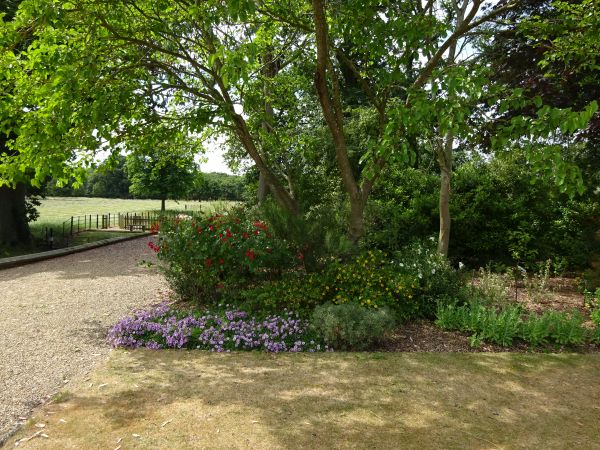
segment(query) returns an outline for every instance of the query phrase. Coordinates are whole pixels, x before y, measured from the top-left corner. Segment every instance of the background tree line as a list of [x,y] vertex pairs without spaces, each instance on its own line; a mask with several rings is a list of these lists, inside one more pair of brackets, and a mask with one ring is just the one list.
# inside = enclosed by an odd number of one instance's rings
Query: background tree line
[[[159,185],[165,190],[154,190],[140,173],[147,173],[148,168],[136,167],[137,171],[129,164],[124,156],[118,156],[114,161],[106,162],[93,169],[88,169],[83,183],[75,187],[72,182],[64,186],[57,186],[57,179],[52,179],[45,185],[44,192],[46,196],[73,197],[132,198],[162,198],[165,194],[167,198],[193,200],[223,200],[242,201],[245,185],[244,177],[220,173],[204,173],[191,166],[184,170],[187,175],[185,179],[179,178],[174,182],[169,184],[165,178],[161,176]],[[132,184],[131,175],[138,181],[137,187]]]

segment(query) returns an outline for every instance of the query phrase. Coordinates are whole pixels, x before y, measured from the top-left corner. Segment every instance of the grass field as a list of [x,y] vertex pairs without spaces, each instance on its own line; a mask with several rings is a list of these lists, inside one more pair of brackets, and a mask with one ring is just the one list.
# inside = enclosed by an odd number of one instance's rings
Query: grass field
[[70,384],[49,403],[36,411],[33,418],[5,446],[13,449],[18,440],[34,437],[21,446],[28,449],[104,449],[108,448],[137,449],[161,448],[170,449],[222,448],[231,449],[500,449],[526,448],[537,449],[599,448],[600,394],[597,385],[600,362],[599,355],[553,354],[350,353],[274,355],[257,352],[248,353],[214,354],[197,351],[135,351],[114,351],[107,364],[84,379]]
[[[56,248],[67,244],[58,240],[62,239],[63,223],[73,216],[117,214],[122,213],[137,213],[160,210],[161,200],[136,200],[78,197],[48,197],[42,200],[38,210],[40,214],[37,221],[30,223],[30,231],[34,238],[32,245],[22,247],[0,248],[0,258],[16,256],[49,250],[48,245],[43,241],[47,231],[52,229],[55,237]],[[204,212],[210,214],[230,207],[233,202],[221,201],[204,202],[183,200],[182,201],[166,200],[166,210]],[[108,235],[104,232],[86,232],[69,240],[68,245],[70,246],[118,236],[114,234]],[[69,229],[67,224],[65,230]],[[80,223],[84,223],[82,218]]]
[[[49,197],[41,201],[41,205],[38,209],[40,216],[37,221],[41,223],[52,223],[61,222],[68,219],[72,216],[106,214],[126,213],[159,210],[161,205],[160,200],[137,200],[119,199],[76,197]],[[222,205],[226,205],[228,202],[215,202],[181,201],[167,200],[166,204],[166,208],[170,210],[177,210],[212,211]]]

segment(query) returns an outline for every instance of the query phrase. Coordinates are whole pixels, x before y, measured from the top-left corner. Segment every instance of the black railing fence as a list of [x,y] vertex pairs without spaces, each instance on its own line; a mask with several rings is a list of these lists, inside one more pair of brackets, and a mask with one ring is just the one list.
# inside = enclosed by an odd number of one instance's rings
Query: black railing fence
[[66,220],[57,228],[51,227],[43,227],[41,236],[50,248],[63,244],[77,234],[86,231],[108,230],[121,231],[151,231],[158,228],[161,221],[171,220],[179,214],[190,215],[202,214],[202,207],[194,207],[197,205],[190,205],[184,204],[184,210],[179,210],[130,212],[95,214],[89,214],[76,216],[72,216]]

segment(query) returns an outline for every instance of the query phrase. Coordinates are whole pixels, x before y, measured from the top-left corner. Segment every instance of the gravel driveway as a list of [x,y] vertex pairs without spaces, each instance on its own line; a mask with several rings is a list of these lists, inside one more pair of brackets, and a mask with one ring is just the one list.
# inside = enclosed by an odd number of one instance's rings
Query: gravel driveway
[[0,446],[2,437],[26,417],[31,409],[52,395],[73,378],[87,374],[95,364],[106,359],[110,349],[105,340],[108,327],[135,308],[158,301],[167,284],[154,268],[141,267],[140,260],[155,261],[155,256],[147,247],[149,236],[54,259],[0,271]]

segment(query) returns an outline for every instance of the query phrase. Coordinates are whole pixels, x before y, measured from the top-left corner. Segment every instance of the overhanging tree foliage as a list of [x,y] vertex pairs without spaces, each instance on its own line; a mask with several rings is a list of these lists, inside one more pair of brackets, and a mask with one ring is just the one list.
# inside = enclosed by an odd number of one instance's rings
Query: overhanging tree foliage
[[[80,164],[90,159],[99,148],[128,149],[140,140],[165,141],[175,134],[190,136],[211,128],[235,137],[244,153],[252,159],[279,205],[292,214],[302,213],[290,172],[307,160],[300,132],[324,123],[333,146],[339,182],[345,189],[350,205],[347,234],[356,243],[364,233],[364,211],[370,193],[382,171],[391,164],[405,164],[415,157],[415,146],[437,149],[443,174],[452,170],[448,155],[454,141],[470,134],[466,120],[473,100],[482,94],[485,72],[475,72],[452,55],[465,38],[518,4],[519,0],[505,1],[486,9],[481,1],[378,2],[370,0],[350,0],[346,2],[255,1],[119,0],[108,3],[95,0],[60,2],[25,0],[13,27],[5,29],[2,65],[15,85],[15,94],[3,106],[5,113],[21,114],[17,126],[3,119],[3,127],[18,127],[19,134],[10,145],[19,152],[7,162],[3,177],[13,180],[25,166],[34,169],[36,183],[50,174],[72,174],[74,158]],[[564,132],[573,133],[593,114],[593,107],[578,115],[569,110],[555,110],[533,99],[535,117],[514,117],[499,133],[496,145],[509,141],[524,146],[535,165],[552,170],[566,187],[579,175],[555,152],[545,150],[548,137],[561,122],[570,124]],[[349,147],[348,121],[350,117],[348,80],[359,90],[360,112],[376,119],[358,151]],[[25,54],[18,56],[9,47],[23,28],[31,29],[35,39]],[[499,109],[526,101],[516,89],[507,99],[505,92],[492,102]],[[440,250],[446,253],[448,231],[440,232]],[[319,103],[322,117],[314,116],[314,102]],[[440,197],[448,198],[449,176]],[[314,89],[307,83],[314,73]],[[265,70],[276,62],[278,70]]]

